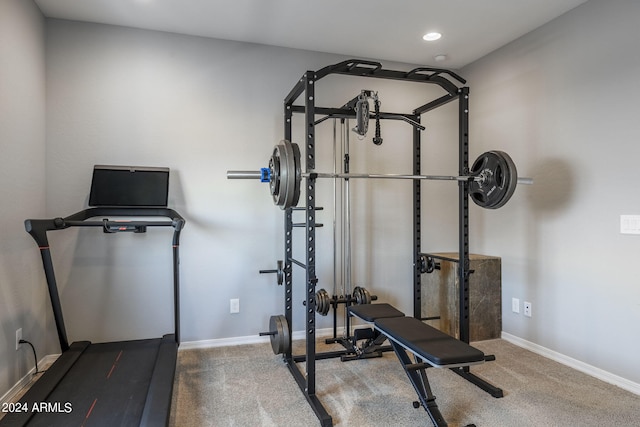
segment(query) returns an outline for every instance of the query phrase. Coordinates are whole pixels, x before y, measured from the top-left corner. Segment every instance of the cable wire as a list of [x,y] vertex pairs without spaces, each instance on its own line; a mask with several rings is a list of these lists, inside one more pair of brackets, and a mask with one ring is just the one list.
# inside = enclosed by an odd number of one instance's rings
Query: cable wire
[[22,339],[18,341],[21,344],[25,344],[25,343],[30,345],[32,349],[34,357],[35,367],[35,371],[33,375],[36,375],[41,372],[45,372],[43,371],[39,371],[38,369],[38,365],[36,352],[34,347],[32,343],[28,341]]

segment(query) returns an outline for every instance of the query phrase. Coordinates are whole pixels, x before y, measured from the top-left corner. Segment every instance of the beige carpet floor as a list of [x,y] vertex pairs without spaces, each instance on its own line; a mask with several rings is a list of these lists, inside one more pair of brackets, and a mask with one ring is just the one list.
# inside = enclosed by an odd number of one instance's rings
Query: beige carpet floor
[[[494,354],[497,360],[472,367],[473,372],[504,390],[505,397],[496,399],[447,369],[428,369],[427,373],[440,410],[451,427],[475,423],[477,427],[610,426],[640,426],[640,396],[631,393],[501,340],[497,339],[473,344],[487,354]],[[170,426],[177,427],[242,426],[319,426],[319,422],[280,356],[273,355],[269,343],[180,351],[179,355]],[[317,395],[332,418],[334,426],[428,426],[433,425],[423,408],[413,409],[412,402],[418,399],[394,352],[388,352],[381,358],[348,362],[332,359],[317,362]],[[294,343],[294,354],[301,353],[300,343]],[[326,351],[329,347],[318,343],[318,351]]]

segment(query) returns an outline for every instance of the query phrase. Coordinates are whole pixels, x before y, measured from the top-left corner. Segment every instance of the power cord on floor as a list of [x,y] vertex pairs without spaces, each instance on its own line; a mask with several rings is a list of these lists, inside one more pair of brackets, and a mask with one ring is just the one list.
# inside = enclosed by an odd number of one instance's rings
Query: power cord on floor
[[32,349],[34,357],[35,367],[35,371],[33,375],[37,375],[38,373],[45,372],[43,371],[39,371],[38,368],[38,364],[36,352],[34,347],[32,343],[28,341],[21,339],[19,341],[20,344],[25,344],[25,343],[30,345]]

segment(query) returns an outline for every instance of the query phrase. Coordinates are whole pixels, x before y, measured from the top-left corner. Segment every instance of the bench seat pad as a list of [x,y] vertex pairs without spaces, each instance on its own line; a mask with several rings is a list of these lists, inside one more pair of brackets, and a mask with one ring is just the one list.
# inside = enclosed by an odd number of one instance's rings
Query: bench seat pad
[[389,304],[385,303],[381,303],[377,304],[365,304],[349,306],[348,309],[350,313],[368,322],[373,322],[377,319],[381,318],[398,317],[403,317],[406,315]]
[[485,356],[483,352],[432,327],[413,317],[378,318],[374,323],[376,328],[388,337],[435,366],[469,364],[484,361]]

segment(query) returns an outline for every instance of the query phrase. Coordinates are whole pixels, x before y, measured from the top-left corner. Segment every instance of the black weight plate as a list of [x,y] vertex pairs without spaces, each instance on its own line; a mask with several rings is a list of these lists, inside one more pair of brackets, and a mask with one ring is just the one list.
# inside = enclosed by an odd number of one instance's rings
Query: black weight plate
[[482,179],[471,181],[469,188],[469,194],[473,201],[479,206],[489,209],[496,209],[505,205],[512,196],[515,191],[517,183],[517,172],[516,167],[509,155],[501,151],[490,151],[484,153],[477,158],[470,171],[470,175],[474,177],[479,177]]
[[272,176],[270,186],[270,188],[274,203],[278,206],[282,206],[285,200],[286,186],[287,185],[286,178],[287,169],[286,168],[286,159],[282,158],[287,156],[284,154],[284,148],[281,144],[277,144],[274,148],[269,165],[272,169]]
[[359,286],[355,286],[352,293],[352,297],[355,299],[355,303],[358,305],[361,305],[362,303],[362,296],[361,289]]
[[300,151],[298,145],[286,140],[282,140],[279,144],[275,146],[269,165],[272,170],[271,192],[275,204],[284,210],[297,205],[300,196],[301,176],[301,172]]
[[322,297],[321,293],[322,289],[321,290],[316,292],[315,295],[315,311],[319,313],[323,312],[322,311]]
[[290,350],[290,340],[291,338],[288,323],[286,317],[282,315],[275,315],[270,317],[269,326],[269,330],[273,333],[270,337],[271,345],[274,355],[286,353]]
[[365,288],[361,288],[364,296],[364,303],[367,304],[371,304],[372,299],[371,296],[370,292]]
[[283,261],[278,259],[277,264],[277,268],[276,272],[277,276],[277,283],[278,285],[282,285],[284,281],[284,274]]
[[284,194],[283,203],[278,205],[284,210],[292,206],[292,204],[295,194],[295,181],[296,177],[295,170],[295,155],[292,144],[288,140],[282,140],[281,162],[281,173],[282,179],[281,186],[284,186]]
[[291,143],[293,151],[293,155],[295,167],[295,179],[293,191],[293,198],[290,207],[297,206],[299,201],[301,185],[301,156],[299,146],[295,143]]
[[356,300],[356,304],[360,305],[365,304],[370,304],[372,299],[369,291],[365,288],[364,287],[356,286],[353,290],[353,296]]
[[315,293],[315,306],[316,312],[324,316],[325,316],[329,313],[331,303],[330,302],[330,298],[328,293],[325,289],[321,289]]
[[274,196],[279,192],[280,175],[280,171],[279,158],[275,155],[276,151],[275,148],[268,165],[270,170],[271,175],[271,179],[269,184],[271,195]]
[[426,265],[425,272],[429,274],[432,273],[435,269],[435,262],[433,258],[431,257],[426,257]]

